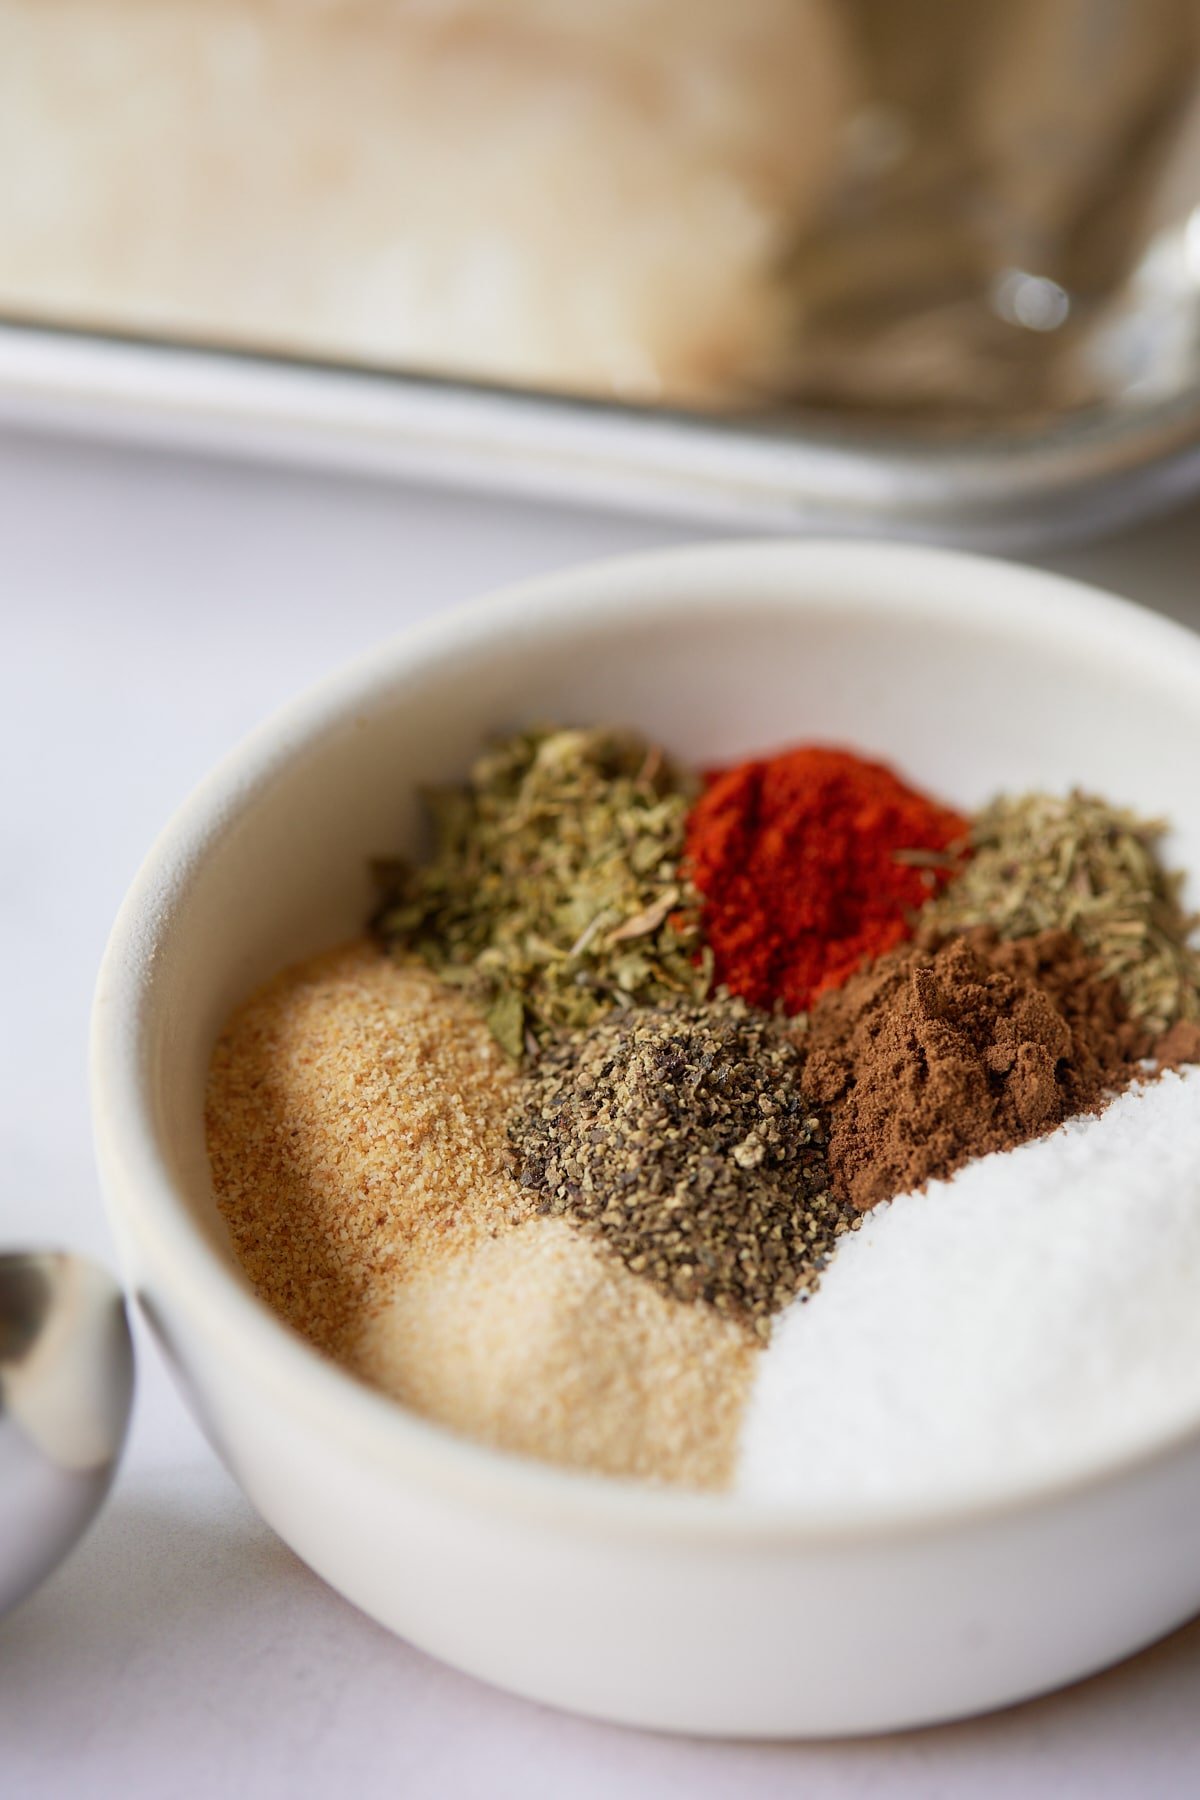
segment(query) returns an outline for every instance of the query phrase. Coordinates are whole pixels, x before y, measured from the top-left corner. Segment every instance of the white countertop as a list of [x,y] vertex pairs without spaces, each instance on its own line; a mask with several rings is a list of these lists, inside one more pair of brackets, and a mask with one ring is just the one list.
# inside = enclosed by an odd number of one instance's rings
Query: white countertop
[[[176,803],[227,747],[280,701],[376,640],[463,596],[564,563],[712,534],[678,526],[15,436],[0,439],[0,570],[5,652],[0,669],[0,761],[5,781],[0,899],[6,994],[0,1013],[0,1244],[72,1245],[113,1261],[93,1168],[84,1068],[91,987],[109,925],[138,860]],[[135,1427],[114,1495],[90,1536],[41,1591],[0,1624],[0,1794],[28,1800],[49,1796],[355,1796],[536,1797],[785,1795],[963,1800],[967,1797],[1186,1796],[1200,1793],[1200,1622],[1119,1669],[1054,1697],[981,1721],[861,1743],[767,1747],[674,1740],[592,1724],[521,1702],[443,1667],[389,1636],[325,1587],[259,1521],[203,1441],[143,1335]],[[1054,566],[1142,600],[1200,628],[1200,506],[1173,520],[1048,560]]]

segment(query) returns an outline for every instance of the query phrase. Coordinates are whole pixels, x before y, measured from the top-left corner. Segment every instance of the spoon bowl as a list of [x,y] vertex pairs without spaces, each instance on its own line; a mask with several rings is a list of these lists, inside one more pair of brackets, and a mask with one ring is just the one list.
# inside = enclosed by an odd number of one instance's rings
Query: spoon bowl
[[125,1437],[133,1391],[133,1351],[122,1293],[110,1277],[89,1260],[67,1253],[17,1252],[0,1255],[0,1615],[26,1597],[62,1559],[93,1519],[109,1490]]

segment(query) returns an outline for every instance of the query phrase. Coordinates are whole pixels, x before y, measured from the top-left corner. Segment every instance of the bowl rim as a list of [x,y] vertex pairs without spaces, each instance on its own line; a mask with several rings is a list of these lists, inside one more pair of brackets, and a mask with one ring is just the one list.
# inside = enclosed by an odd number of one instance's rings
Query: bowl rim
[[90,1061],[93,1129],[111,1225],[124,1252],[135,1241],[141,1264],[169,1289],[193,1327],[237,1367],[248,1368],[283,1410],[359,1461],[396,1480],[425,1483],[450,1498],[545,1521],[683,1542],[812,1548],[909,1537],[1011,1516],[1152,1471],[1200,1445],[1200,1416],[1157,1430],[1075,1468],[981,1490],[837,1506],[694,1491],[549,1465],[472,1440],[408,1410],[337,1365],[281,1320],[220,1257],[188,1213],[157,1140],[144,1046],[146,1025],[154,1010],[152,964],[197,866],[243,810],[282,769],[356,711],[442,664],[465,645],[593,623],[598,602],[612,621],[645,617],[647,586],[655,590],[654,611],[730,610],[729,583],[751,601],[844,613],[849,606],[962,625],[965,618],[1009,635],[1088,637],[1133,659],[1149,658],[1155,680],[1189,689],[1200,713],[1200,638],[1182,625],[1080,581],[957,550],[890,543],[798,538],[729,541],[626,555],[567,568],[485,594],[401,631],[323,678],[272,713],[228,752],[177,808],[144,860],[120,908],[100,967],[92,1015]]

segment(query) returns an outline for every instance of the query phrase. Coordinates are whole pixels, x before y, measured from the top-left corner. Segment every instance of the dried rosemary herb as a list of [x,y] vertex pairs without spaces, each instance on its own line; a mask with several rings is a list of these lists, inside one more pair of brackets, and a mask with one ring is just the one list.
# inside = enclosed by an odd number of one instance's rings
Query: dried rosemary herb
[[1179,1021],[1200,1019],[1200,950],[1190,941],[1197,922],[1180,905],[1182,875],[1164,870],[1156,848],[1167,827],[1162,822],[1144,819],[1077,790],[1064,798],[1038,793],[998,798],[976,817],[970,834],[974,853],[961,875],[922,915],[933,926],[946,932],[986,924],[1009,940],[1057,929],[1070,929],[1098,963],[1100,975],[1116,979],[1131,1016],[1156,1033]]
[[426,793],[436,833],[434,859],[422,868],[388,865],[381,870],[386,897],[375,927],[390,948],[418,952],[443,978],[465,986],[484,1012],[495,1037],[515,1060],[555,1029],[582,1029],[609,1009],[677,997],[703,999],[710,982],[711,961],[700,946],[698,899],[679,871],[691,785],[660,751],[632,732],[544,729],[523,733],[492,746],[477,762],[466,785]]
[[543,1211],[565,1216],[598,1235],[631,1269],[671,1296],[710,1304],[769,1336],[770,1315],[815,1284],[838,1236],[857,1222],[853,1209],[834,1199],[828,1185],[825,1126],[797,1086],[801,1058],[778,1021],[722,996],[705,1006],[675,1005],[604,1017],[584,1033],[551,1043],[532,1068],[526,1096],[509,1121],[519,1183],[543,1196]]

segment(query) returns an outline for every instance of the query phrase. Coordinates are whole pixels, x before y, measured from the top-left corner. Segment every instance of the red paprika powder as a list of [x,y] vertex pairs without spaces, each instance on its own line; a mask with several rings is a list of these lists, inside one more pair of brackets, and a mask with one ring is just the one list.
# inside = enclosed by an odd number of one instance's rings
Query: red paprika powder
[[706,789],[690,814],[687,833],[688,870],[703,899],[702,925],[714,954],[716,980],[764,1010],[781,1001],[788,1014],[805,1010],[820,993],[839,985],[864,963],[911,936],[913,913],[954,874],[952,862],[937,859],[967,832],[967,820],[908,787],[886,766],[838,749],[804,746],[706,775]]

